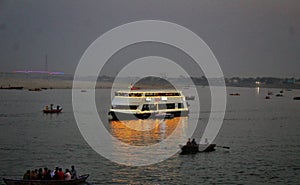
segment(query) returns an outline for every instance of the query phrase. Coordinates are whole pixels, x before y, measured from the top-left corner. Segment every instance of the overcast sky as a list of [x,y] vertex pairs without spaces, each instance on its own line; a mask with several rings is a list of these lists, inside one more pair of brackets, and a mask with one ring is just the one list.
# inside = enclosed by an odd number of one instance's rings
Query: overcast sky
[[[51,0],[20,1],[16,0],[0,0],[0,72],[7,72],[18,70],[45,70],[45,55],[48,54],[48,69],[52,71],[61,71],[66,73],[73,74],[83,53],[92,42],[104,33],[113,28],[129,22],[140,20],[161,20],[173,22],[191,30],[204,40],[212,50],[219,62],[225,76],[230,77],[234,76],[249,77],[263,76],[286,77],[295,77],[300,78],[300,0],[294,0],[213,0],[197,0],[193,1],[185,0],[134,0],[79,0],[65,0],[61,1]],[[166,48],[167,56],[177,55]],[[126,52],[118,57],[119,63],[122,57],[126,58]],[[137,52],[141,52],[141,48],[137,48]]]

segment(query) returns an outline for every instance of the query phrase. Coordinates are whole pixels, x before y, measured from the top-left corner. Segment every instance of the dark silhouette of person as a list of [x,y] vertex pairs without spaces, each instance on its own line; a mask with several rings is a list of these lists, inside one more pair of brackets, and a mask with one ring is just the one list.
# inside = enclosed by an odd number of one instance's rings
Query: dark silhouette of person
[[193,138],[191,144],[196,145],[197,145],[196,140],[195,142],[195,138]]

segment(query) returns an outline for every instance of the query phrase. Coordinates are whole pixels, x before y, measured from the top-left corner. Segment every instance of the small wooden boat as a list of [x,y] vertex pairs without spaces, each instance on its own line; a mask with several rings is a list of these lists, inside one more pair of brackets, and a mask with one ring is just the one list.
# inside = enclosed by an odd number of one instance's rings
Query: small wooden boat
[[89,174],[79,176],[77,179],[67,180],[25,180],[11,179],[3,178],[3,182],[4,181],[6,185],[74,185],[82,183],[84,183],[89,176]]
[[228,95],[235,96],[240,96],[240,94],[238,93],[231,93]]
[[62,108],[58,109],[51,109],[53,110],[49,109],[44,109],[43,112],[46,113],[60,113],[62,110]]
[[265,99],[270,99],[270,96],[266,96]]
[[198,145],[200,144],[190,144],[192,145],[188,145],[180,146],[181,150],[181,155],[191,154],[195,154],[201,152],[210,152],[215,151],[216,144]]
[[300,100],[300,97],[295,97],[292,99],[296,100]]
[[31,91],[41,91],[41,89],[39,88],[31,88],[27,90]]

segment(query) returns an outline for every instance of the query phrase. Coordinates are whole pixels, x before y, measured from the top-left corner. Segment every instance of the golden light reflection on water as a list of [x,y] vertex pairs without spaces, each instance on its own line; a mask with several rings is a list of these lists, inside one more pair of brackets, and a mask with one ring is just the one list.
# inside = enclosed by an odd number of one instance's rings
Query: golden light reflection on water
[[172,134],[176,127],[179,127],[179,132],[175,133],[178,137],[182,138],[185,132],[185,128],[187,125],[187,117],[176,117],[172,119],[160,120],[159,119],[135,120],[111,121],[111,134],[121,141],[128,144],[133,145],[140,146],[151,145],[159,142],[165,139]]
[[260,93],[260,87],[256,87],[255,90],[257,95],[261,94]]

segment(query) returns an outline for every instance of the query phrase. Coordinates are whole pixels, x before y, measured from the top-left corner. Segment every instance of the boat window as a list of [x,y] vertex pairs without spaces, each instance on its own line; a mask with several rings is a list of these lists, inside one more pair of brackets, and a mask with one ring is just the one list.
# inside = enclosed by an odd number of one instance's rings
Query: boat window
[[171,93],[162,92],[160,93],[153,92],[149,93],[145,93],[145,96],[180,96],[180,93],[178,92],[169,92]]
[[124,96],[128,97],[129,95],[129,93],[121,92],[115,92],[115,96]]
[[167,104],[158,104],[158,109],[175,109],[175,103],[169,103]]
[[113,109],[125,109],[136,110],[138,107],[138,105],[115,105],[114,104]]
[[178,103],[178,108],[184,108],[184,107],[183,103]]
[[158,104],[158,109],[166,109],[166,104]]
[[142,93],[129,93],[129,97],[141,97],[142,95]]
[[143,111],[156,110],[156,106],[153,104],[144,104],[142,108],[142,112]]
[[128,107],[132,110],[136,110],[138,107],[138,105],[131,105]]
[[142,111],[149,110],[149,105],[148,104],[144,104],[142,108]]
[[115,92],[115,96],[131,97],[140,97],[144,94],[142,93],[135,93],[121,92]]
[[164,96],[180,96],[180,93],[176,92],[172,92],[174,93],[164,93]]
[[175,103],[168,103],[170,104],[166,104],[168,110],[169,109],[175,109]]
[[158,93],[145,93],[145,96],[158,96]]
[[[146,97],[159,96],[181,96],[180,92],[146,92],[145,95]],[[143,95],[143,93],[132,92],[128,93],[130,92],[115,92],[115,96],[133,97],[142,97]]]
[[140,97],[144,94],[140,93],[135,93],[133,94],[137,97]]

